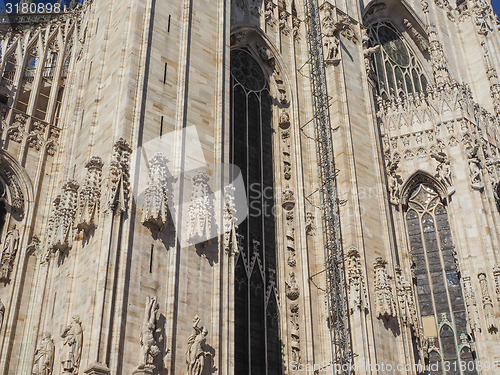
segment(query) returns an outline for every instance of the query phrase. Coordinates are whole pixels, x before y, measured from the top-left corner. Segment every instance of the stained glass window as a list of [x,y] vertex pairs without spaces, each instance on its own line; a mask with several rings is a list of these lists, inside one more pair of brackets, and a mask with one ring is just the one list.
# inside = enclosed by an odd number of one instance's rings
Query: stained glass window
[[380,50],[374,54],[375,67],[377,75],[379,96],[380,95],[385,99],[396,96],[406,95],[410,93],[426,92],[427,84],[427,80],[420,65],[410,47],[396,28],[396,27],[389,22],[381,22],[371,26],[369,30],[369,36],[372,45],[380,45]]
[[242,249],[236,257],[235,284],[235,373],[243,375],[256,374],[268,375],[281,374],[281,346],[279,336],[279,317],[275,286],[276,273],[275,224],[272,208],[274,204],[274,184],[272,130],[272,105],[267,78],[259,64],[247,50],[234,49],[231,54],[231,161],[241,169],[243,178],[248,189],[249,213],[247,219],[238,226]]
[[432,374],[444,374],[443,368],[448,369],[447,374],[464,374],[460,368],[461,361],[466,364],[473,360],[470,350],[464,350],[463,344],[470,341],[467,329],[465,304],[457,266],[452,237],[446,209],[436,191],[432,187],[420,183],[411,193],[406,214],[406,219],[410,244],[410,252],[413,265],[417,294],[423,326],[423,333],[428,343],[428,357]]

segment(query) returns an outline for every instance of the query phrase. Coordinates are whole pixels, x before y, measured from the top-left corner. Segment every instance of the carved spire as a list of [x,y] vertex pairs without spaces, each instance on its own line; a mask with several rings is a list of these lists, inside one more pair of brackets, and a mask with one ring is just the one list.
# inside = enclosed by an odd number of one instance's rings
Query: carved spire
[[167,164],[169,160],[162,153],[156,153],[149,161],[149,179],[148,186],[145,192],[145,200],[142,218],[142,224],[149,227],[152,229],[159,229],[164,226],[167,221],[168,211],[167,180]]
[[211,194],[209,183],[209,177],[205,171],[199,171],[193,178],[193,188],[191,201],[189,205],[189,210],[188,237],[190,243],[199,243],[204,242],[211,238],[212,228],[212,221],[213,217],[212,210]]
[[79,196],[79,202],[76,223],[78,229],[87,233],[97,226],[98,218],[100,210],[100,204],[103,161],[98,157],[92,157],[88,162],[85,167],[87,171],[84,184]]
[[75,180],[71,180],[63,185],[61,194],[54,201],[54,206],[51,218],[49,220],[49,249],[55,251],[63,251],[72,246],[73,236],[74,238],[73,227],[76,213],[78,198],[78,193],[77,193],[79,186]]
[[444,53],[443,44],[438,40],[437,30],[435,25],[431,23],[429,16],[428,2],[423,2],[423,8],[425,16],[427,27],[427,32],[429,40],[429,52],[431,59],[433,70],[435,82],[438,88],[440,88],[447,84],[451,84],[450,71],[449,73],[448,63]]
[[495,320],[495,316],[492,299],[489,293],[487,279],[485,272],[481,272],[478,276],[482,298],[483,310],[484,310],[486,325],[488,331],[497,330],[497,325]]
[[236,211],[234,194],[235,188],[231,183],[225,187],[224,191],[225,205],[223,216],[223,226],[224,230],[223,241],[224,247],[226,254],[230,255],[237,254],[239,251],[238,247],[237,230],[236,219],[235,217]]
[[415,331],[417,331],[418,323],[416,307],[415,300],[412,287],[409,281],[408,282],[402,274],[401,270],[398,266],[396,270],[397,278],[397,292],[402,323],[407,326],[412,328]]
[[390,281],[390,276],[388,275],[386,267],[387,263],[382,257],[378,257],[374,265],[375,275],[375,303],[377,315],[378,317],[387,319],[396,316],[396,306]]
[[348,291],[349,311],[352,315],[357,310],[363,311],[368,308],[366,287],[363,275],[360,255],[358,250],[354,247],[349,250],[347,257],[347,273]]
[[130,160],[131,149],[128,143],[121,137],[113,146],[113,150],[112,161],[110,167],[110,193],[108,202],[109,208],[114,213],[118,214],[127,210],[129,201],[130,189]]
[[496,115],[500,115],[500,84],[498,79],[498,75],[490,56],[488,45],[486,40],[482,40],[481,44],[483,48],[483,55],[486,68],[487,76],[490,83],[490,91],[491,97],[493,101],[494,109]]
[[479,323],[479,318],[475,295],[472,285],[470,276],[466,275],[463,277],[464,295],[467,311],[467,321],[469,330],[469,334],[471,334],[476,331],[476,330],[480,332],[481,330]]

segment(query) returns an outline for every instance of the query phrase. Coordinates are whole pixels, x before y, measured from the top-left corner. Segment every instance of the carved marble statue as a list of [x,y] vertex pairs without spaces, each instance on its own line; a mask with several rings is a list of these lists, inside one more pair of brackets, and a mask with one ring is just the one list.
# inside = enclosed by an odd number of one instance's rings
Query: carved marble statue
[[483,187],[481,179],[480,160],[477,153],[480,146],[476,145],[468,147],[466,151],[468,160],[469,172],[472,187],[477,189]]
[[443,152],[441,152],[430,155],[439,163],[437,167],[437,176],[445,186],[450,187],[453,185],[450,161],[447,155]]
[[43,333],[39,346],[36,350],[34,356],[34,360],[33,364],[32,375],[51,375],[53,370],[54,359],[55,349],[54,343],[49,333]]
[[0,280],[7,282],[10,280],[10,276],[13,266],[13,264],[18,247],[19,241],[19,232],[14,224],[12,229],[8,232],[5,238],[3,246],[1,255],[0,268]]
[[65,353],[63,354],[62,359],[63,373],[73,374],[77,374],[80,363],[81,357],[82,346],[83,336],[83,331],[81,325],[81,319],[77,316],[73,316],[72,321],[64,330],[61,336],[64,340]]
[[193,321],[193,326],[194,332],[188,339],[188,348],[186,352],[186,359],[187,365],[188,375],[202,375],[205,362],[205,357],[210,356],[209,352],[205,351],[206,339],[208,332],[206,328],[199,326],[200,318],[196,315]]
[[153,363],[154,359],[158,355],[160,351],[155,340],[154,335],[156,329],[157,315],[159,307],[157,301],[157,297],[149,297],[148,295],[145,308],[144,320],[141,329],[140,337],[141,351],[141,362],[137,368],[149,368],[154,369],[155,367]]

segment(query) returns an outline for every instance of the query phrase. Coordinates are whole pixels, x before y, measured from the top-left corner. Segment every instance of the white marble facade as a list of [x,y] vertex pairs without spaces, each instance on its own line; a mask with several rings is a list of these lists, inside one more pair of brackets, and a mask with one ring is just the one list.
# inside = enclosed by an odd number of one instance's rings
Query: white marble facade
[[[333,306],[327,303],[322,215],[311,92],[305,0],[162,1],[156,0],[87,0],[63,14],[13,16],[0,26],[0,215],[0,375],[254,374],[335,373],[325,365],[334,360],[330,332]],[[500,27],[489,0],[318,0],[333,141],[344,264],[346,307],[356,374],[442,374],[441,367],[460,359],[472,371],[456,370],[456,375],[500,373],[500,58]],[[258,181],[266,197],[253,207],[253,187],[247,186],[249,220],[242,222],[241,187],[228,184],[226,167],[232,163],[244,170],[243,182]],[[259,103],[260,112],[250,110],[252,100]],[[237,102],[245,92],[246,104]]]

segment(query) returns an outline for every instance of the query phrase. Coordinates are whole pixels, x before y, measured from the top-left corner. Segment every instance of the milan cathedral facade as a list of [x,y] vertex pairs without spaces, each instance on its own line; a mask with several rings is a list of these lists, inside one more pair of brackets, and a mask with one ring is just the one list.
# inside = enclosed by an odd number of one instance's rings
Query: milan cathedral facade
[[[31,1],[17,12],[0,16],[0,375],[130,375],[427,374],[500,374],[500,27],[489,0],[88,0],[65,7],[30,8]],[[317,129],[327,118],[330,152],[325,153]],[[325,194],[325,186],[335,186],[334,194]],[[318,97],[328,98],[318,111]]]

